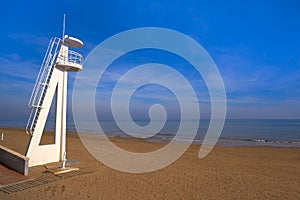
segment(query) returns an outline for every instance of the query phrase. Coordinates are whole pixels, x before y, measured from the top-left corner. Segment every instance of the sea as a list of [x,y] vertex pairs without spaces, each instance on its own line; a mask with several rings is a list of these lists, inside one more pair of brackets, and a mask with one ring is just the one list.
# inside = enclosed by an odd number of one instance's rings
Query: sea
[[[226,119],[223,129],[217,144],[221,146],[269,146],[292,147],[300,147],[300,119]],[[93,134],[104,134],[109,137],[113,137],[117,136],[122,137],[132,137],[120,129],[114,120],[103,120],[99,121],[102,130],[91,128],[94,122],[88,120],[84,122],[86,128],[80,129],[76,127],[74,121],[69,119],[67,122],[67,132],[81,132]],[[165,124],[161,130],[156,134],[145,139],[147,141],[167,143],[171,141],[177,133],[180,121],[176,120],[165,121]],[[193,141],[196,144],[201,144],[207,132],[210,121],[209,119],[200,119],[197,134]],[[23,128],[26,126],[26,119],[0,119],[0,127]],[[138,120],[134,122],[138,125],[143,126],[147,125],[150,121],[142,120]],[[46,124],[46,130],[53,130],[54,122],[50,120]],[[187,142],[184,136],[180,138],[180,142]],[[189,131],[187,131],[186,136],[188,138]]]

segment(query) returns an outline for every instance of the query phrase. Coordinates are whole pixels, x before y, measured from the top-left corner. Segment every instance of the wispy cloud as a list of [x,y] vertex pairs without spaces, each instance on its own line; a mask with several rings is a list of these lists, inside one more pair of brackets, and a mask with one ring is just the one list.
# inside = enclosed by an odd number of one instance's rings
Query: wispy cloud
[[30,48],[34,48],[37,51],[41,52],[45,52],[50,40],[50,38],[42,34],[38,34],[22,33],[12,33],[14,34],[9,34],[8,37],[9,38],[23,45],[30,46]]
[[36,77],[39,70],[39,65],[41,61],[33,60],[23,60],[19,54],[0,54],[0,73],[3,79],[4,79],[9,76],[10,77],[12,77],[16,79],[25,79],[29,81],[33,81]]
[[300,100],[300,91],[299,87],[300,77],[300,69],[292,70],[288,71],[286,65],[281,63],[269,63],[260,58],[255,59],[255,55],[251,55],[246,48],[238,47],[240,48],[214,49],[214,58],[221,72],[225,85],[229,102],[234,103],[260,103],[276,101],[282,101],[291,96],[296,96]]

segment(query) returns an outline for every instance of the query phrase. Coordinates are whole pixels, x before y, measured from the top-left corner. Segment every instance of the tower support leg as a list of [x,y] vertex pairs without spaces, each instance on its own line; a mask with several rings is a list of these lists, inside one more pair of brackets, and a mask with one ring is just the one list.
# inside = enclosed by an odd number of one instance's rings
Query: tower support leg
[[[66,121],[67,87],[67,72],[64,72],[54,67],[52,75],[45,97],[42,108],[40,112],[38,120],[36,122],[36,126],[32,136],[31,137],[27,148],[26,155],[29,159],[29,167],[53,162],[57,162],[63,159],[64,152],[66,152]],[[40,143],[46,122],[50,109],[55,92],[56,92],[55,119],[55,125],[54,136],[55,140],[54,144],[40,145]]]

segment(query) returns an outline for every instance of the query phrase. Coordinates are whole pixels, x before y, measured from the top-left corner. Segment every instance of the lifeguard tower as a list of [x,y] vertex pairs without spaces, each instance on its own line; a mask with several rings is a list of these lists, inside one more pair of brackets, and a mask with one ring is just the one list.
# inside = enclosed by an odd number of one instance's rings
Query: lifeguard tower
[[[30,98],[29,105],[31,109],[30,115],[26,127],[26,131],[30,136],[29,142],[25,156],[29,158],[28,165],[30,167],[43,164],[65,160],[66,150],[66,125],[67,91],[67,78],[68,72],[77,72],[82,70],[82,65],[83,59],[82,55],[68,48],[80,48],[83,46],[83,42],[76,38],[65,35],[63,29],[63,35],[62,39],[56,37],[51,39],[43,61]],[[50,109],[52,102],[55,102],[55,114],[54,137],[54,143],[52,144],[40,145],[43,132]],[[56,93],[56,101],[53,100],[55,96]],[[65,17],[64,19],[64,25],[65,23]]]

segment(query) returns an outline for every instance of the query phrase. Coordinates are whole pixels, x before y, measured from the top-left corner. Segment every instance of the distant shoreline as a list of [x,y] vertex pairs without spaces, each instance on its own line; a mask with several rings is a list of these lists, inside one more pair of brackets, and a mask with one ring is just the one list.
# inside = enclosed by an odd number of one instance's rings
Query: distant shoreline
[[[300,148],[300,140],[276,140],[264,139],[230,138],[224,138],[221,136],[218,141],[216,145],[217,146],[221,146],[225,147],[227,146],[231,147],[240,146],[254,146],[252,147],[259,146],[283,147],[290,148]],[[140,139],[146,142],[163,143],[168,143],[173,139],[174,135],[172,134],[158,134],[152,137],[148,138],[135,138],[130,136],[123,133],[119,133],[113,132],[115,133],[110,133],[106,135],[107,137],[112,138],[118,137],[126,139],[127,138],[132,139]],[[26,135],[25,128],[0,127],[0,129],[7,129],[11,130],[24,131],[24,135],[25,133]],[[194,145],[201,145],[203,141],[203,139],[195,138],[192,143]],[[104,135],[103,133],[99,133],[84,131],[80,131],[80,133],[86,134],[90,134],[94,135],[95,134]],[[173,142],[180,143],[185,143],[189,141],[184,138],[179,139]],[[79,133],[75,130],[67,130],[67,134],[77,134]],[[54,130],[45,130],[48,132],[52,132]]]

